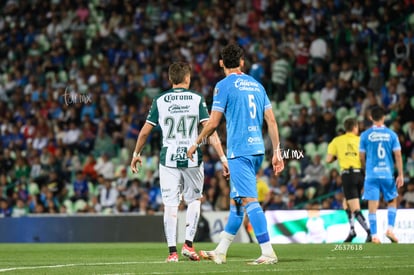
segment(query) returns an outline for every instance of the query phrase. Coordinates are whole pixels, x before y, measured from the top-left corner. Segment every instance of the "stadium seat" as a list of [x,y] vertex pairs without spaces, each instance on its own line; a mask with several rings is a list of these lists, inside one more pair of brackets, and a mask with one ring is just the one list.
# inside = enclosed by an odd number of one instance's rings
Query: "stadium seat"
[[92,23],[88,25],[86,32],[87,37],[90,38],[94,38],[97,34],[98,30],[96,24]]
[[396,63],[394,62],[392,62],[390,68],[390,76],[394,77],[398,76],[397,67]]
[[68,79],[68,76],[66,71],[64,70],[60,70],[58,74],[58,77],[61,82],[67,83]]
[[46,79],[55,79],[55,72],[51,71],[47,72],[45,75]]
[[297,169],[299,176],[301,173],[301,166],[299,161],[297,160],[291,160],[288,165],[289,169],[290,167],[294,167]]
[[110,159],[112,160],[111,161],[115,167],[121,164],[121,161],[119,157],[114,157]]
[[324,160],[323,164],[324,162],[324,166],[327,171],[331,171],[329,170],[335,169],[339,171],[340,170],[339,165],[337,161],[335,161],[332,163],[326,163]]
[[294,104],[295,103],[294,96],[295,98],[295,93],[293,92],[289,92],[286,97],[286,101],[290,104]]
[[112,208],[105,208],[102,210],[102,214],[108,215],[113,213],[113,212]]
[[127,148],[125,147],[124,147],[119,150],[118,156],[120,160],[121,164],[128,163],[131,157],[129,152]]
[[37,38],[37,42],[38,42],[43,52],[45,52],[49,51],[50,47],[50,41],[49,43],[48,39],[45,34],[40,34]]
[[72,35],[66,35],[65,40],[65,45],[68,50],[71,49],[73,44],[72,39]]
[[82,58],[82,62],[83,66],[87,66],[91,60],[92,58],[93,57],[89,54],[85,54]]
[[377,66],[378,61],[378,57],[377,54],[374,53],[374,54],[369,55],[368,58],[368,64],[367,64],[369,68],[373,68],[373,67]]
[[342,125],[348,114],[348,109],[345,107],[341,107],[337,109],[335,114],[336,116],[336,117],[338,124]]
[[68,199],[66,199],[63,203],[63,204],[66,208],[66,212],[69,214],[75,213],[74,212],[74,210],[72,201]]
[[302,91],[300,94],[300,99],[301,103],[307,107],[311,106],[310,105],[311,94],[310,93],[306,91]]
[[278,108],[278,109],[280,113],[279,120],[277,121],[281,122],[286,121],[289,115],[290,111],[290,104],[287,100],[283,100],[285,101],[280,102]]
[[74,204],[74,212],[80,212],[84,211],[84,210],[87,205],[87,204],[84,200],[80,199],[78,199]]
[[89,194],[93,196],[98,196],[99,194],[99,189],[95,187],[93,183],[92,182],[88,182],[88,184]]
[[326,142],[321,142],[317,147],[317,153],[322,157],[320,158],[324,158],[324,157],[327,153],[328,143]]
[[[342,123],[340,124],[339,122],[336,127],[336,132],[338,133],[340,131],[344,131],[344,127]],[[346,118],[348,118],[347,116]]]
[[35,196],[40,193],[39,189],[38,184],[34,182],[32,182],[28,184],[28,191],[29,195],[34,196]]
[[407,135],[409,127],[410,127],[410,123],[412,122],[406,122],[402,127],[402,129],[403,133]]
[[89,39],[86,39],[86,50],[89,50],[87,51],[91,50],[92,45],[92,41],[93,42],[91,38],[87,38]]
[[279,129],[280,131],[280,136],[284,139],[289,138],[291,135],[291,127],[287,126],[284,126]]
[[356,108],[352,107],[348,110],[348,117],[355,118],[356,120],[357,116],[357,113]]
[[321,106],[321,92],[319,91],[314,91],[312,95],[312,98],[314,98],[318,106]]
[[72,184],[68,184],[66,185],[67,193],[67,197],[70,198],[74,196],[74,189]]
[[310,158],[313,158],[317,153],[317,148],[315,144],[316,143],[310,142],[309,142],[304,145],[305,154]]

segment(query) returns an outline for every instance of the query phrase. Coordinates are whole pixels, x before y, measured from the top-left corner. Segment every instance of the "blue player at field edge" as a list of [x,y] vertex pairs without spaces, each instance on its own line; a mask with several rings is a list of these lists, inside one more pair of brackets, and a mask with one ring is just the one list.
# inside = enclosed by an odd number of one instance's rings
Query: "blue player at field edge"
[[222,49],[219,63],[225,74],[225,78],[216,84],[211,114],[210,118],[193,145],[188,151],[188,157],[191,158],[197,147],[203,140],[213,133],[218,126],[224,113],[226,120],[227,142],[227,155],[230,174],[231,202],[229,217],[224,230],[220,235],[220,241],[215,250],[211,251],[200,251],[200,257],[212,260],[218,264],[225,263],[227,251],[243,221],[245,210],[252,225],[257,239],[261,248],[261,256],[249,264],[275,264],[278,260],[270,242],[265,215],[257,199],[256,174],[262,163],[265,151],[262,133],[263,120],[267,122],[269,136],[274,150],[272,161],[273,169],[275,174],[280,173],[284,167],[279,148],[279,137],[278,128],[269,99],[263,86],[252,77],[243,73],[241,69],[244,65],[244,54],[242,48],[234,44],[230,44]]
[[[369,215],[368,215],[372,238],[372,243],[381,243],[377,233],[377,227],[376,210],[378,209],[381,192],[385,201],[388,203],[388,227],[385,236],[397,244],[398,240],[393,232],[393,228],[395,223],[397,207],[397,199],[398,194],[397,189],[403,186],[403,172],[401,151],[401,147],[396,133],[384,125],[385,113],[381,107],[374,107],[371,111],[370,117],[374,125],[362,133],[360,139],[360,156],[362,165],[365,166],[365,175],[363,199],[368,200]],[[398,173],[396,180],[394,182],[394,164],[393,155]]]

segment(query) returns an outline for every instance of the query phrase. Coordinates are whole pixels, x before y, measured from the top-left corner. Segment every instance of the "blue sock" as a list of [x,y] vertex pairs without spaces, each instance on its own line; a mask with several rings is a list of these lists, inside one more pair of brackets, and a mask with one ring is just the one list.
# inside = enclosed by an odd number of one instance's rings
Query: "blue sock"
[[236,235],[236,234],[242,223],[244,215],[244,207],[242,206],[239,207],[239,211],[237,211],[237,207],[234,205],[230,205],[230,213],[228,219],[228,221],[224,229],[226,232],[232,235]]
[[377,233],[377,218],[375,213],[369,213],[368,216],[370,226],[370,230],[372,235],[376,235]]
[[396,217],[396,213],[397,209],[394,207],[389,207],[388,210],[388,225],[392,227],[394,227]]
[[267,222],[263,211],[259,203],[256,201],[257,202],[252,202],[247,204],[246,207],[246,211],[248,215],[249,219],[254,231],[256,238],[259,243],[259,244],[267,242],[270,240],[269,235],[267,229]]

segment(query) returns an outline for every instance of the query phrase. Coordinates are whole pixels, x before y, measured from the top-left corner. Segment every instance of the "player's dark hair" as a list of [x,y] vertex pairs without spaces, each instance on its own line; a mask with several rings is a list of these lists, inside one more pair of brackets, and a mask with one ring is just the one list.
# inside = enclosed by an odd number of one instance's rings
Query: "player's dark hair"
[[370,112],[371,116],[374,121],[379,121],[385,116],[385,112],[383,108],[379,106],[374,106],[371,110]]
[[244,53],[243,49],[239,46],[235,44],[229,44],[222,49],[221,54],[220,56],[223,61],[224,66],[227,68],[231,69],[232,68],[236,68],[240,66],[240,59],[244,59]]
[[188,63],[184,62],[173,62],[169,67],[168,73],[169,77],[169,81],[170,80],[172,84],[178,84],[184,82],[186,75],[191,74],[191,67]]
[[347,118],[344,122],[345,131],[347,132],[351,132],[354,128],[354,127],[358,125],[358,123],[356,119],[354,118]]

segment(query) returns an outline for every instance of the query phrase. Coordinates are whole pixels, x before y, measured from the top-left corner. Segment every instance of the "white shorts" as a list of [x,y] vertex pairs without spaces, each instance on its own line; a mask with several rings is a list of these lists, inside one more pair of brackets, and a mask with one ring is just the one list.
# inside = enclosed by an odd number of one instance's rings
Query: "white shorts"
[[177,168],[167,167],[160,164],[159,167],[160,184],[163,203],[167,206],[178,206],[182,197],[186,203],[190,203],[193,201],[202,197],[203,186],[204,182],[204,168],[202,163],[199,167],[181,168]]

